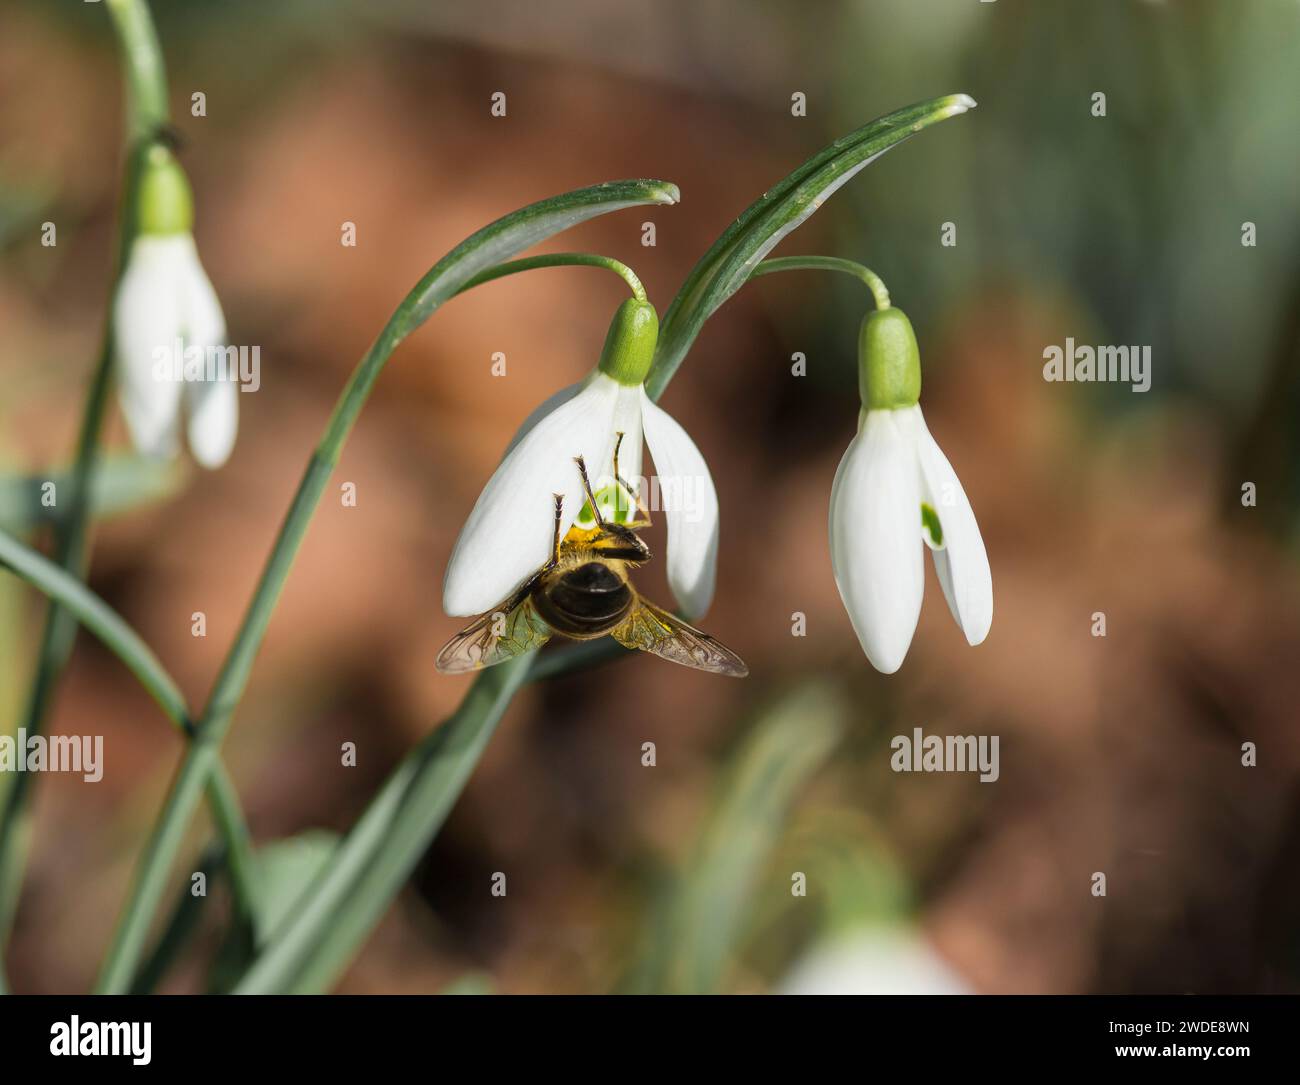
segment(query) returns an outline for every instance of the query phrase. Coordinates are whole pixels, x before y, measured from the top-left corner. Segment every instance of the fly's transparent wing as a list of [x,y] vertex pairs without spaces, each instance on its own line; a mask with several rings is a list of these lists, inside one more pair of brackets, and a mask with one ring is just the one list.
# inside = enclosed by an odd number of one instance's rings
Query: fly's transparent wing
[[748,675],[748,667],[737,655],[714,638],[639,597],[627,619],[610,634],[623,646],[650,652],[670,661],[712,673],[736,677]]
[[436,660],[437,671],[447,674],[461,674],[488,667],[540,647],[550,638],[551,631],[534,607],[528,594],[525,590],[493,611],[481,616],[450,640],[440,651]]

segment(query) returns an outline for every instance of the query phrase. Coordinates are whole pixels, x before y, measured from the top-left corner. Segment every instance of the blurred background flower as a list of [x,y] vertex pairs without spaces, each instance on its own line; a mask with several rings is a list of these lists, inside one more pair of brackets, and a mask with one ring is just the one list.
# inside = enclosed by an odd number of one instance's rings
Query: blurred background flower
[[[407,288],[455,241],[514,206],[607,177],[657,176],[681,185],[682,206],[605,217],[563,240],[632,263],[661,311],[696,257],[750,199],[832,138],[895,107],[940,93],[968,91],[980,109],[906,144],[868,168],[778,253],[822,251],[862,260],[881,273],[915,325],[926,367],[925,417],[977,507],[998,590],[998,619],[984,646],[967,648],[942,608],[925,608],[907,664],[889,680],[867,666],[837,596],[824,537],[830,481],[853,428],[860,287],[809,274],[753,283],[711,321],[664,400],[711,463],[725,520],[710,631],[747,659],[752,677],[735,684],[642,657],[523,691],[418,874],[342,982],[345,991],[775,990],[813,947],[870,923],[906,924],[961,986],[993,992],[1300,990],[1300,698],[1297,546],[1300,253],[1295,2],[1025,2],[663,3],[232,2],[216,7],[192,0],[157,6],[205,265],[221,287],[231,342],[261,345],[262,388],[242,399],[241,441],[223,472],[166,481],[164,500],[119,514],[99,530],[91,584],[136,625],[195,702],[206,693],[309,452],[350,369]],[[465,682],[436,676],[432,658],[458,623],[440,613],[440,583],[455,535],[511,433],[536,402],[588,369],[622,286],[587,270],[550,271],[505,280],[456,301],[400,349],[363,416],[335,478],[357,484],[356,508],[324,502],[285,593],[226,751],[258,840],[347,827],[396,759],[456,704]],[[101,10],[2,0],[0,66],[0,496],[67,461],[107,299],[120,127],[117,64]],[[89,983],[138,848],[179,754],[179,742],[113,658],[84,636],[58,698],[53,731],[105,735],[106,777],[96,787],[49,775],[36,791],[36,839],[8,971],[17,990],[63,992]],[[931,734],[1000,734],[1000,779],[891,773],[888,740],[919,725]],[[1042,349],[1065,341],[1151,345],[1153,389],[1043,382]],[[39,601],[0,577],[0,721],[18,718],[30,673]],[[165,988],[200,988],[217,927],[208,914],[195,950]],[[661,564],[641,578],[650,597],[668,598]],[[357,768],[339,765],[342,741],[359,744]],[[40,245],[42,222],[58,223],[58,247]],[[339,245],[342,222],[357,223],[357,247]],[[1258,767],[1241,766],[1241,743],[1258,745]],[[490,895],[493,872],[508,873],[508,896]],[[807,355],[808,377],[789,375],[794,351]],[[507,117],[490,116],[493,92],[507,93]],[[207,638],[189,635],[196,610],[207,613]],[[793,92],[807,94],[807,118],[790,115]],[[491,376],[493,352],[507,355],[508,378]]]

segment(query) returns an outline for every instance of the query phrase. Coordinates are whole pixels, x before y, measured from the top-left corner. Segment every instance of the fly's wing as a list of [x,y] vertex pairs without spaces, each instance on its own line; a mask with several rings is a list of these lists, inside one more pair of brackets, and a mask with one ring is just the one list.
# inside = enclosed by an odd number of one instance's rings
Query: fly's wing
[[748,667],[737,655],[714,638],[643,599],[638,597],[627,619],[610,633],[614,639],[626,647],[650,652],[670,661],[705,671],[735,677],[745,677],[748,673]]
[[532,604],[529,592],[527,587],[493,611],[481,616],[450,640],[440,651],[436,660],[436,669],[443,674],[461,674],[488,667],[540,647],[550,638],[551,631]]

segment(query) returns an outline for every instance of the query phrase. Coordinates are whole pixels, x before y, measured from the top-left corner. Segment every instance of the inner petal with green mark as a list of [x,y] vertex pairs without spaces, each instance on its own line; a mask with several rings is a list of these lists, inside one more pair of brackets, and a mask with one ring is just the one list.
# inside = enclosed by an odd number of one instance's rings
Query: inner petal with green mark
[[[621,485],[611,483],[595,492],[595,497],[605,520],[620,523],[630,522],[634,517],[635,505]],[[575,521],[576,526],[588,530],[596,526],[596,521],[589,502],[585,502]]]
[[944,539],[941,521],[936,511],[930,504],[923,502],[921,506],[921,519],[923,539],[931,549],[942,549],[944,545]]

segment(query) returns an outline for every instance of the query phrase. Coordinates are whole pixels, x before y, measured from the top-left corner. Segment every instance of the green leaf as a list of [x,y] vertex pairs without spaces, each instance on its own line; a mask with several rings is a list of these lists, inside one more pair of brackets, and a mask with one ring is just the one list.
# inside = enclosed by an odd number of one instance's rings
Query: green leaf
[[928,100],[878,118],[819,152],[754,202],[720,237],[696,265],[671,304],[661,325],[654,366],[646,383],[649,394],[657,399],[680,365],[706,320],[747,281],[754,269],[775,246],[814,213],[839,188],[880,155],[925,127],[967,111],[976,104],[967,95],[959,94]]
[[[155,991],[175,961],[193,939],[198,929],[200,919],[209,899],[207,894],[195,895],[192,891],[190,878],[185,878],[178,890],[172,911],[153,949],[143,962],[133,981],[131,994],[147,994]],[[209,847],[199,859],[194,871],[202,872],[210,886],[227,869],[225,851],[221,845]]]
[[257,928],[260,936],[269,937],[291,917],[310,886],[325,868],[340,844],[339,834],[325,830],[310,830],[293,837],[269,842],[258,848],[255,854],[258,888],[258,905]]
[[[783,698],[753,725],[729,766],[715,807],[680,875],[658,898],[648,923],[644,946],[623,987],[634,993],[707,993],[718,991],[732,950],[744,934],[753,893],[765,865],[784,830],[796,795],[829,758],[842,736],[844,711],[841,703],[821,686],[808,685]],[[767,891],[789,893],[788,881]]]
[[[0,567],[7,568],[67,610],[78,622],[94,635],[125,664],[160,706],[174,727],[189,737],[192,723],[183,693],[149,647],[120,615],[67,571],[8,534],[0,530]],[[239,803],[238,794],[219,758],[203,786],[225,850],[236,899],[242,909],[253,909],[248,830]],[[6,793],[0,811],[0,832],[12,832],[25,815],[12,791]],[[0,862],[0,886],[11,890],[13,866]]]
[[4,531],[0,531],[0,567],[6,567],[63,606],[120,658],[162,708],[169,718],[183,729],[188,727],[188,714],[184,698],[176,684],[152,651],[122,617],[72,575]]
[[[188,473],[180,463],[155,460],[132,455],[120,455],[107,458],[97,467],[91,487],[92,515],[102,518],[165,499],[176,492]],[[13,534],[25,534],[41,524],[60,522],[71,511],[63,497],[73,490],[72,471],[63,470],[44,474],[0,476],[0,528]],[[46,484],[53,482],[55,503],[51,506],[44,503]]]
[[341,842],[338,834],[324,830],[310,830],[293,837],[268,842],[256,850],[254,857],[255,905],[251,931],[242,929],[240,924],[233,925],[213,963],[208,983],[210,992],[225,992],[237,983],[254,958],[258,947],[265,945],[275,931],[290,920],[296,909],[304,904],[309,888],[327,867]]
[[307,896],[279,929],[238,987],[235,993],[316,993],[330,988],[392,902],[452,809],[507,705],[525,679],[533,656],[519,657],[482,672],[453,716],[418,745],[398,766],[334,854],[327,869],[315,880]]
[[475,233],[453,249],[434,266],[413,290],[402,307],[409,325],[402,330],[403,336],[421,323],[442,303],[455,295],[476,275],[532,246],[593,217],[634,206],[650,204],[675,204],[681,199],[677,185],[660,180],[641,179],[609,182],[573,191],[535,203],[505,216]]

